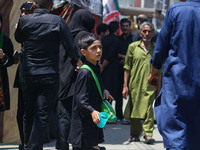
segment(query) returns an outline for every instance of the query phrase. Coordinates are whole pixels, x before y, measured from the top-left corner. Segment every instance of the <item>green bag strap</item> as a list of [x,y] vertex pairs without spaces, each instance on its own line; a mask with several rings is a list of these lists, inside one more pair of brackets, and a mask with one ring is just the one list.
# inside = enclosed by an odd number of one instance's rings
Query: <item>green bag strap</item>
[[81,68],[85,68],[89,70],[91,72],[97,86],[99,92],[102,99],[103,101],[104,99],[102,93],[102,92],[99,81],[95,73],[94,72],[88,65],[85,64],[81,66]]

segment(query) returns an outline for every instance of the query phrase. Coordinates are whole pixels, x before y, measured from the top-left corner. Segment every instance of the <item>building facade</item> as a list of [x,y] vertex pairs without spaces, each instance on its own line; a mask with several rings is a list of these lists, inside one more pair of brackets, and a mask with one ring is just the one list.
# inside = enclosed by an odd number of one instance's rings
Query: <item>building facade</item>
[[140,14],[145,14],[149,19],[154,24],[156,29],[158,30],[161,28],[163,21],[164,20],[167,9],[169,6],[179,2],[179,0],[118,0],[120,11],[121,15],[128,16],[137,16]]

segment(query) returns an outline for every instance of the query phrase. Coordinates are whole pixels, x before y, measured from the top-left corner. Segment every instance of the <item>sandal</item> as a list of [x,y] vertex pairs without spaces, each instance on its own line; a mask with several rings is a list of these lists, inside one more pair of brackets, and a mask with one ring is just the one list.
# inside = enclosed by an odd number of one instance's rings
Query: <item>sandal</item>
[[140,138],[139,137],[135,137],[131,136],[128,140],[130,142],[139,142],[140,140]]
[[98,146],[94,146],[93,145],[92,150],[106,150],[106,148],[105,147],[101,147],[97,145]]
[[155,141],[155,139],[150,136],[146,135],[145,137],[144,135],[145,142],[143,143],[149,144],[153,144]]

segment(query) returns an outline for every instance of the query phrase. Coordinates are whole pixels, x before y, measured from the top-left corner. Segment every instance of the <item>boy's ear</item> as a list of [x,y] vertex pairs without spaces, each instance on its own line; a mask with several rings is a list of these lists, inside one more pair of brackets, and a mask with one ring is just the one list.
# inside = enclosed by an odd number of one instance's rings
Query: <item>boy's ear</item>
[[80,50],[83,56],[87,55],[86,54],[86,50],[84,49],[82,49]]

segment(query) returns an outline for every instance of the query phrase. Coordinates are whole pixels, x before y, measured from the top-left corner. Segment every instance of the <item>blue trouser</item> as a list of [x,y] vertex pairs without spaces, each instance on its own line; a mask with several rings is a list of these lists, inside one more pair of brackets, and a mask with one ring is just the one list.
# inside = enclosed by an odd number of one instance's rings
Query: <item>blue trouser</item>
[[25,76],[24,81],[25,79],[24,90],[24,101],[25,99],[24,106],[24,135],[25,143],[27,146],[26,150],[42,150],[43,148],[43,143],[45,132],[48,125],[49,115],[50,112],[53,111],[51,105],[55,105],[55,100],[56,102],[58,92],[59,78],[57,74],[48,74],[44,75],[34,75]]

